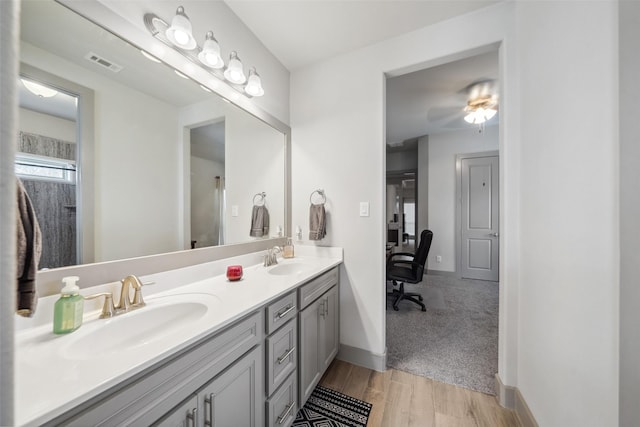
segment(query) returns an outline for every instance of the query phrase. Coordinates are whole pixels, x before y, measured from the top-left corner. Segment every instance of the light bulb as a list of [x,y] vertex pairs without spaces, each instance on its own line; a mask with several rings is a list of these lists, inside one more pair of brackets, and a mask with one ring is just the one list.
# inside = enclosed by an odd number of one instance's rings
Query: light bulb
[[485,116],[486,120],[489,120],[495,116],[497,112],[498,111],[492,108],[488,108],[490,109],[486,109],[484,113],[484,118]]
[[220,49],[219,45],[217,41],[214,37],[212,31],[207,32],[205,41],[203,45],[202,51],[198,55],[198,59],[205,65],[212,68],[218,69],[224,67],[224,62],[220,55]]
[[230,53],[230,59],[227,68],[224,72],[225,78],[232,83],[239,84],[243,84],[246,80],[243,70],[241,62],[235,51]]
[[179,6],[173,19],[170,27],[166,31],[167,38],[176,46],[181,48],[190,50],[195,48],[197,44],[192,34],[192,25],[184,10],[183,6]]
[[256,68],[251,68],[249,74],[248,82],[245,88],[245,91],[248,95],[256,97],[264,95],[264,91],[261,85],[261,80],[255,69]]

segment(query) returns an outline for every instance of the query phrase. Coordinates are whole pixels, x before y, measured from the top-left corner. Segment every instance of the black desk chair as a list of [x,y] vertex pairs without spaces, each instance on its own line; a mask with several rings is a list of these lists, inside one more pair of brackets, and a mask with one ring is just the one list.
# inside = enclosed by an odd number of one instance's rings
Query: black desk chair
[[[409,300],[421,306],[422,311],[426,311],[426,306],[422,303],[423,297],[417,293],[404,292],[404,283],[409,283],[414,284],[422,281],[424,272],[424,268],[433,238],[433,233],[429,230],[423,230],[420,236],[420,242],[415,254],[401,252],[392,254],[387,258],[386,273],[386,279],[393,282],[393,286],[399,286],[399,289],[394,289],[386,295],[395,297],[393,304],[393,309],[397,311],[399,302],[404,299]],[[401,256],[406,257],[411,257],[411,259],[394,259]]]

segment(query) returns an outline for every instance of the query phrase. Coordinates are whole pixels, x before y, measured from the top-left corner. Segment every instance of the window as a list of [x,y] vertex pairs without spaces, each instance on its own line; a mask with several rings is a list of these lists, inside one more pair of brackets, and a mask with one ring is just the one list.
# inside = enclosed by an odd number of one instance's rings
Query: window
[[62,159],[36,155],[27,153],[17,153],[15,163],[15,172],[17,176],[24,179],[41,180],[63,183],[75,184],[76,180],[76,165],[74,160]]

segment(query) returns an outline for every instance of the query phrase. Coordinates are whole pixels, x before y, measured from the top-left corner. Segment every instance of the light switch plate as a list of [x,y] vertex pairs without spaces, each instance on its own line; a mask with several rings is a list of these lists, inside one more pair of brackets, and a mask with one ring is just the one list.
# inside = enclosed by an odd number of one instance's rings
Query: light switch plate
[[239,213],[238,212],[238,207],[237,205],[233,205],[231,208],[231,213],[232,217],[238,217]]
[[369,202],[360,202],[360,216],[363,217],[368,217],[369,215]]

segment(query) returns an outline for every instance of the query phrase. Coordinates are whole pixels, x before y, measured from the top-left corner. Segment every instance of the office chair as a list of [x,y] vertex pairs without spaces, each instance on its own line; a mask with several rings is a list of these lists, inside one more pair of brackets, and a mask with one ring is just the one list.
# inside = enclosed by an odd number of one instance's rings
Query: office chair
[[[386,295],[395,297],[393,304],[393,309],[397,311],[399,302],[404,299],[409,300],[421,306],[422,311],[426,311],[425,305],[422,303],[423,297],[417,293],[405,292],[404,285],[406,283],[416,284],[422,281],[424,272],[424,268],[433,238],[433,233],[429,230],[422,230],[420,237],[420,242],[415,254],[401,252],[392,254],[387,258],[386,271],[386,281],[393,281],[393,286],[399,286],[399,289],[394,289]],[[412,259],[394,259],[401,256],[405,257],[409,257]]]

